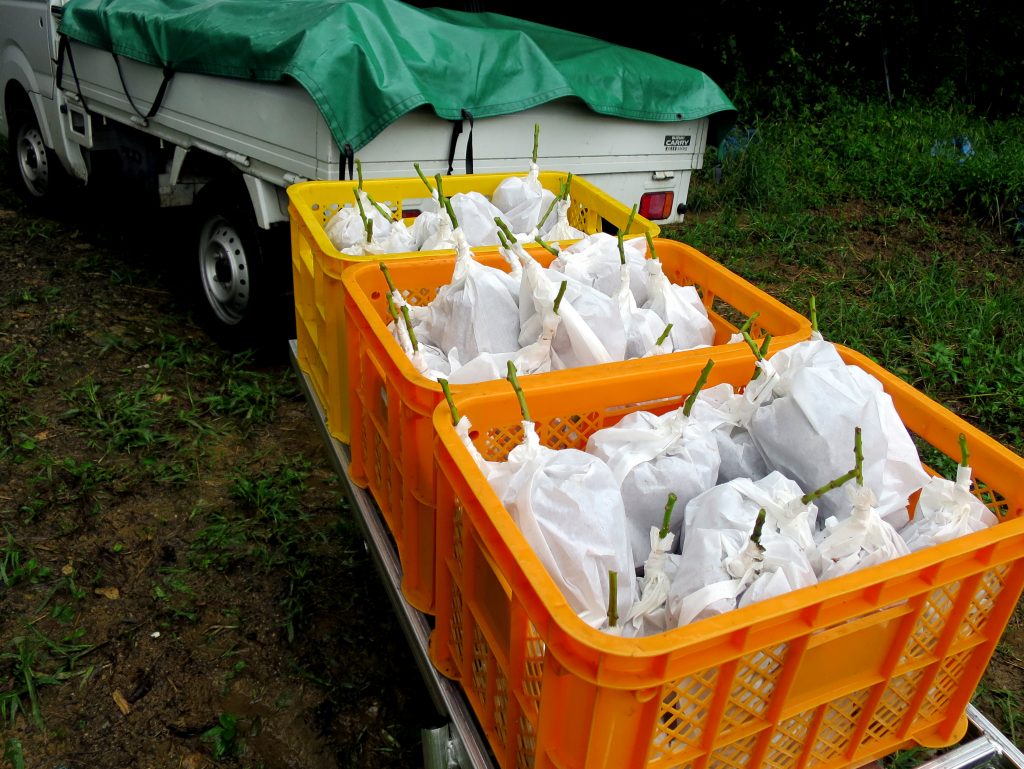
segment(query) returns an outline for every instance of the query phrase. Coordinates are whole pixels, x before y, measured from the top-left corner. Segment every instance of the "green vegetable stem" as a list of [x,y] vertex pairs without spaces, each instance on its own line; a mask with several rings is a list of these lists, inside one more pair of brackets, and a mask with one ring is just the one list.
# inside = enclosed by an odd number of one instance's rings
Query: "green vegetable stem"
[[363,190],[363,178],[362,165],[360,159],[355,159],[355,164],[357,171],[358,179],[358,183],[357,187],[359,190]]
[[673,325],[672,323],[668,323],[661,335],[656,342],[656,346],[662,345],[668,337],[672,329]]
[[803,495],[800,500],[802,504],[807,505],[831,491],[840,487],[850,480],[856,479],[859,485],[863,486],[863,456],[861,427],[857,426],[855,430],[855,467],[849,471],[814,491]]
[[518,241],[505,222],[499,217],[495,217],[494,220],[499,229],[506,237],[510,244],[513,243],[517,243]]
[[969,467],[969,453],[966,435],[963,433],[959,433],[958,440],[961,453],[961,457],[960,466],[965,467]]
[[452,223],[453,228],[458,228],[459,224],[448,197],[442,197],[444,207]]
[[398,220],[398,212],[392,212],[374,199],[369,193],[365,193],[367,199],[385,219],[392,221]]
[[[403,304],[401,308],[401,314],[404,321],[414,352],[418,352],[419,349],[417,340],[407,305]],[[381,262],[379,266],[384,276],[389,288],[388,301],[389,307],[397,323],[397,315],[395,311],[392,295],[396,290],[388,269],[385,263]]]
[[683,409],[684,416],[690,416],[691,411],[698,395],[700,391],[706,384],[714,364],[713,360],[709,359],[705,365],[695,385],[693,390],[685,402]]
[[539,145],[539,140],[540,126],[538,122],[534,127],[534,134],[532,154],[532,163],[537,164]]
[[560,285],[559,290],[554,301],[553,306],[553,312],[557,315],[559,311],[560,304],[567,288],[567,281],[563,280]]
[[619,619],[617,607],[617,572],[613,571],[609,571],[609,594],[608,617],[609,628],[616,628]]
[[624,251],[624,246],[623,233],[620,231],[617,236],[617,241],[620,258],[620,265],[626,265],[626,259]]
[[652,236],[648,231],[645,234],[651,259],[657,260],[658,258],[655,248]]
[[659,539],[663,540],[669,535],[670,520],[673,509],[678,499],[675,493],[670,492],[668,496],[663,518],[662,526],[659,532]]
[[419,177],[426,187],[428,191],[432,194],[434,190],[418,163],[414,163],[414,167]]
[[[761,361],[765,359],[772,338],[771,334],[766,334],[759,347],[746,330],[741,329],[741,333],[745,342],[746,342],[754,354],[757,361]],[[751,379],[756,380],[760,375],[761,371],[760,367],[756,367]]]
[[812,329],[815,333],[819,331],[815,296],[811,294],[809,303],[810,307],[810,317]]
[[627,219],[625,227],[623,231],[625,234],[629,234],[633,224],[638,211],[638,205],[634,204]]
[[746,320],[740,328],[738,332],[742,334],[742,333],[749,332],[752,325],[755,320],[759,317],[760,313],[759,311],[755,310]]
[[752,542],[756,545],[761,552],[764,552],[765,548],[761,543],[763,528],[766,521],[766,508],[761,508],[757,516],[750,540]]
[[559,256],[559,251],[550,244],[547,243],[542,239],[538,236],[535,241],[555,257]]
[[437,381],[441,387],[450,410],[453,425],[457,425],[459,421],[459,414],[452,397],[448,380],[440,377]]
[[518,399],[521,413],[524,421],[532,421],[528,409],[523,391],[516,375],[516,368],[513,362],[510,360],[507,365],[507,379],[512,385]]
[[372,241],[372,220],[367,218],[362,201],[357,190],[355,197],[359,213],[363,224],[366,237],[366,242],[369,243]]

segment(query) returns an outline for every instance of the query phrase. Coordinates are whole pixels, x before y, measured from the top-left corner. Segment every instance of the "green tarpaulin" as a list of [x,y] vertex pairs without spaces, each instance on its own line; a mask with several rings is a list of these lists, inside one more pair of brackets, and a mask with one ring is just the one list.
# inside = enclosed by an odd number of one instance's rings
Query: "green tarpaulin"
[[730,123],[735,109],[719,87],[702,72],[663,58],[589,37],[496,14],[420,9],[392,0],[68,0],[60,28],[71,39],[170,70],[271,81],[292,77],[311,94],[340,146],[362,147],[392,122],[420,105],[430,105],[441,118],[458,121],[465,109],[476,119],[516,112],[559,98],[576,96],[597,113],[651,122],[701,118],[720,113]]

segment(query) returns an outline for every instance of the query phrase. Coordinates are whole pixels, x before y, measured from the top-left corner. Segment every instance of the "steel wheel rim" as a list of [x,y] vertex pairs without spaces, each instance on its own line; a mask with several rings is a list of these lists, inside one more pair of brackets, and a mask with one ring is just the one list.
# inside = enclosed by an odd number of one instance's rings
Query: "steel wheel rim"
[[40,131],[37,127],[29,125],[23,128],[20,133],[17,145],[17,152],[19,171],[25,186],[29,193],[35,197],[40,198],[44,197],[49,187],[48,154]]
[[200,267],[202,284],[208,305],[220,321],[228,325],[237,325],[244,317],[250,296],[247,258],[241,237],[235,227],[223,217],[217,216],[208,220],[203,227],[200,240]]

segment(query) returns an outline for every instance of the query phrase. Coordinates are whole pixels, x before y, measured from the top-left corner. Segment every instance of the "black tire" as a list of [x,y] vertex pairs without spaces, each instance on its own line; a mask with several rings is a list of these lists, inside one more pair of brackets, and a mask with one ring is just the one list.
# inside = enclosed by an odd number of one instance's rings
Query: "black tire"
[[281,224],[265,231],[257,225],[245,186],[239,179],[211,181],[202,191],[196,205],[194,276],[194,302],[200,323],[215,341],[231,351],[252,350],[263,358],[285,356],[287,340],[294,336],[294,312],[288,227]]
[[16,190],[25,203],[39,210],[50,209],[63,200],[69,187],[70,177],[54,152],[45,145],[39,123],[30,107],[24,106],[11,111],[9,119],[8,154],[9,169]]

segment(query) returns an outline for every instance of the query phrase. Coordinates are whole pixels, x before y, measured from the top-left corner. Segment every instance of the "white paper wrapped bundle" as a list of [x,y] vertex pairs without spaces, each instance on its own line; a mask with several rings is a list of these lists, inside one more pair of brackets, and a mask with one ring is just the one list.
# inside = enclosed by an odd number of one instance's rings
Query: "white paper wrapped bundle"
[[[649,551],[649,530],[661,524],[667,498],[672,494],[678,501],[668,529],[681,540],[684,509],[690,500],[714,486],[719,470],[717,447],[712,432],[718,423],[709,423],[691,414],[685,405],[661,416],[641,410],[628,414],[615,425],[594,432],[588,440],[586,450],[606,463],[619,485],[626,512],[630,546],[636,563],[643,562]],[[709,365],[701,377],[706,380]]]
[[568,213],[571,207],[571,200],[567,198],[556,200],[554,204],[556,219],[546,222],[541,233],[544,240],[551,241],[578,239],[586,238],[587,234],[571,225],[568,220]]
[[815,547],[814,537],[817,509],[813,502],[803,502],[804,493],[798,484],[776,471],[756,481],[749,478],[739,478],[715,486],[690,500],[684,511],[684,533],[696,529],[735,529],[749,532],[756,522],[759,510],[766,510],[766,531],[783,535],[795,542],[805,552],[812,553]]
[[[849,448],[843,437],[862,426],[865,458],[864,483],[876,491],[878,513],[899,527],[906,523],[908,497],[927,482],[917,450],[891,399],[879,381],[856,366],[846,366],[833,345],[819,338],[788,347],[761,364],[773,389],[772,395],[753,413],[748,431],[770,466],[808,489],[818,488],[849,465]],[[818,500],[819,518],[844,517],[851,511],[842,494],[833,491]]]
[[[398,291],[393,290],[389,292],[389,308],[394,319],[387,327],[418,372],[427,378],[435,381],[448,375],[451,367],[447,356],[438,348],[428,344],[422,344],[416,336],[416,324],[413,319],[413,310],[423,313],[427,308],[415,308],[407,303]],[[390,285],[391,279],[387,272],[386,266],[382,265],[382,269]]]
[[492,195],[491,201],[496,208],[500,209],[502,217],[516,233],[534,233],[541,217],[551,204],[555,195],[540,184],[539,177],[540,170],[536,162],[531,162],[527,177],[510,177],[501,182]]
[[[549,267],[594,288],[609,296],[613,296],[619,287],[621,261],[616,237],[605,233],[594,233],[561,250]],[[630,288],[638,306],[643,306],[648,299],[645,272],[647,248],[643,238],[624,240],[626,260],[630,270]]]
[[952,481],[939,477],[932,477],[921,491],[913,519],[899,531],[910,551],[917,551],[935,544],[940,544],[995,525],[999,520],[971,491],[972,467],[960,464],[957,468],[956,480]]
[[818,535],[819,551],[822,563],[820,579],[824,581],[861,569],[880,564],[910,553],[906,543],[893,526],[883,519],[875,506],[876,500],[874,493],[868,486],[850,485],[844,490],[851,511],[840,520],[832,516],[826,520],[826,529]]
[[546,311],[551,308],[563,281],[568,285],[559,308],[560,321],[552,343],[552,370],[608,363],[625,359],[626,337],[621,319],[611,298],[592,288],[551,270],[546,270],[526,254],[518,308],[520,323],[519,344],[524,347],[540,339]]
[[730,384],[724,383],[702,390],[693,409],[699,413],[707,411],[721,422],[714,432],[721,460],[717,482],[723,484],[737,478],[760,479],[769,474],[767,463],[749,433],[748,427],[751,417],[763,398],[770,393],[770,388],[759,378],[748,383],[742,393],[737,393]]
[[478,192],[455,193],[449,199],[457,220],[468,242],[472,246],[497,245],[499,243],[495,218],[503,216],[503,212],[496,207],[485,196]]
[[[343,253],[350,253],[345,250],[366,244],[366,231],[363,214],[373,223],[373,239],[382,250],[391,228],[391,217],[385,217],[373,204],[363,189],[357,189],[355,193],[358,203],[362,205],[363,212],[361,216],[358,204],[347,204],[336,212],[325,224],[325,232],[334,246]],[[381,250],[374,253],[385,253]]]
[[815,573],[801,548],[791,538],[769,531],[761,533],[756,544],[750,533],[735,529],[711,529],[697,528],[690,531],[683,546],[680,564],[667,601],[669,616],[677,627],[816,583]]
[[[639,308],[630,289],[630,272],[627,264],[620,264],[620,284],[613,297],[626,335],[625,359],[633,359],[645,357],[657,343],[666,323],[652,310]],[[671,342],[671,334],[666,341]]]
[[674,535],[669,531],[663,538],[660,528],[652,527],[650,531],[651,550],[644,563],[644,574],[639,583],[639,597],[625,621],[630,625],[635,636],[648,636],[671,628],[667,601],[671,585],[680,566],[681,556],[671,552],[675,539]]
[[629,577],[622,580],[616,597],[619,617],[628,617],[636,596],[634,560],[627,541],[625,515],[617,483],[606,465],[595,457],[574,449],[553,450],[541,445],[532,421],[523,421],[524,442],[512,450],[505,463],[492,463],[489,482],[572,608],[584,622],[596,628],[606,624],[609,594],[607,574],[610,570]]
[[711,345],[714,341],[715,331],[699,295],[693,286],[682,286],[674,284],[664,275],[661,262],[657,259],[650,259],[645,262],[644,274],[647,298],[642,307],[656,313],[664,323],[673,323],[671,337],[674,348],[679,351],[688,350]]
[[461,233],[457,231],[458,249],[452,280],[439,290],[433,302],[428,305],[429,313],[419,327],[423,330],[424,341],[450,353],[454,349],[458,361],[468,361],[483,353],[515,352],[520,348],[519,339],[518,309],[507,287],[508,276],[502,271],[477,262]]

